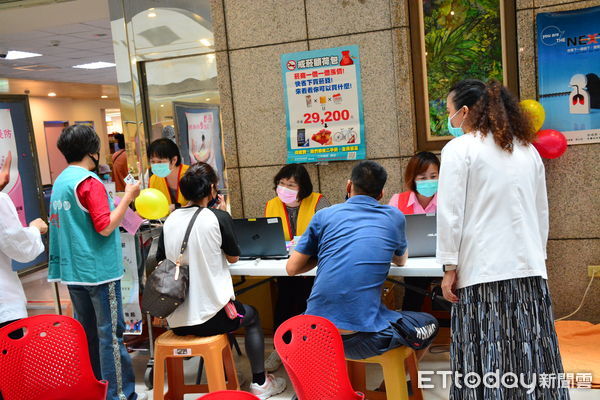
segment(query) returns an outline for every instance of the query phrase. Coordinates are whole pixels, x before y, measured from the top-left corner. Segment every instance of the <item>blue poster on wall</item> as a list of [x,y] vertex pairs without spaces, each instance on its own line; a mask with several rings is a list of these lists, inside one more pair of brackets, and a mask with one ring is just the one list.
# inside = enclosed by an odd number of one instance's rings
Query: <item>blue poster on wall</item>
[[[7,193],[15,206],[21,223],[25,226],[31,221],[38,218],[45,218],[46,214],[41,201],[41,186],[35,148],[27,97],[18,96],[0,96],[0,165],[3,165],[10,153],[12,159],[11,164],[9,183],[3,188],[2,192]],[[29,263],[19,263],[13,261],[12,266],[16,271],[41,265],[47,262],[47,252],[43,252],[39,257]]]
[[281,56],[281,63],[286,114],[287,138],[287,163],[296,163],[366,159],[366,145],[365,140],[359,50],[357,45],[285,54]]
[[540,100],[547,116],[542,129],[554,129],[562,132],[566,137],[569,144],[578,144],[600,142],[600,6],[572,11],[537,14],[537,23],[538,72]]

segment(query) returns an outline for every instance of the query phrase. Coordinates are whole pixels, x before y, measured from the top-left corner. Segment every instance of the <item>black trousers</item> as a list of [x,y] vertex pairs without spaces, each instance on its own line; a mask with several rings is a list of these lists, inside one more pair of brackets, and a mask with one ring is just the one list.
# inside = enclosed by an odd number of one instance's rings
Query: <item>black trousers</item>
[[307,305],[307,301],[310,295],[314,281],[314,277],[278,277],[276,281],[278,292],[278,296],[275,308],[274,321],[274,329],[276,329],[284,322],[291,317],[302,314],[306,311]]
[[[412,290],[405,286],[402,309],[404,311],[413,311],[420,312],[425,298],[425,295]],[[427,291],[430,287],[431,283],[435,278],[429,277],[404,277],[404,283]]]

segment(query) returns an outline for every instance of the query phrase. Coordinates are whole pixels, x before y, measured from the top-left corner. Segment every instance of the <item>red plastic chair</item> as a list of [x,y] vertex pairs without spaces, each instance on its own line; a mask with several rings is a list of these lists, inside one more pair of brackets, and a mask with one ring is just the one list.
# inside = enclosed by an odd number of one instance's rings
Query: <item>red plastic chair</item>
[[[65,400],[69,399],[102,400],[106,399],[107,381],[97,381],[93,373],[89,357],[86,335],[80,323],[73,318],[57,315],[39,315],[17,321],[0,329],[0,393],[8,400]],[[14,340],[9,334],[23,328],[23,337]]]
[[353,390],[348,375],[341,336],[333,323],[322,317],[306,315],[300,315],[285,321],[275,332],[274,341],[275,347],[291,380],[299,400],[355,400],[364,399],[364,395]]
[[231,390],[227,390],[223,391],[220,391],[209,393],[197,399],[198,400],[256,400],[260,400],[258,397],[248,392]]

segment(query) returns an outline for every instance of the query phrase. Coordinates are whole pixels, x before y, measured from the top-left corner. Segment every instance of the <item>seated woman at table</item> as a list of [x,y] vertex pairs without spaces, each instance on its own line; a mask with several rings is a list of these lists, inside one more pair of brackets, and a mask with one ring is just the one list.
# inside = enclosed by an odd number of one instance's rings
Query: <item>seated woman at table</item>
[[[210,208],[209,204],[214,202],[218,195],[217,190],[218,177],[211,166],[205,163],[198,163],[190,167],[182,178],[179,186],[183,196],[190,201],[186,206],[174,211],[166,220],[159,243],[157,260],[168,259],[174,261],[178,258],[184,236],[190,222],[196,211],[201,209],[193,225],[183,260],[189,264],[189,290],[186,300],[166,319],[176,335],[193,335],[204,337],[231,332],[241,327],[245,327],[245,343],[246,353],[250,362],[253,376],[250,391],[262,400],[282,392],[286,386],[285,380],[265,373],[264,358],[264,338],[258,314],[255,308],[235,300],[234,289],[227,262],[235,263],[239,258],[240,251],[233,229],[232,217],[225,210],[225,202],[220,203],[219,208]],[[238,316],[229,317],[226,308],[232,302]]]
[[[310,176],[304,166],[300,164],[288,164],[281,168],[273,179],[274,189],[277,195],[266,203],[265,217],[280,217],[283,225],[285,240],[290,241],[296,236],[301,236],[308,226],[314,214],[318,211],[331,205],[329,201],[320,193],[313,192],[313,187]],[[292,317],[304,313],[308,298],[311,292],[315,277],[277,277],[278,298],[275,306],[274,325],[275,330],[282,323]],[[281,361],[276,351],[273,351],[266,362],[267,371],[273,371],[281,367]]]
[[[406,215],[435,213],[437,209],[437,191],[438,177],[440,166],[440,162],[437,156],[430,152],[419,152],[410,159],[405,171],[405,183],[406,191],[392,196],[389,205],[396,207]],[[405,288],[402,310],[407,311],[420,311],[425,297],[423,294]],[[425,277],[405,277],[404,282],[409,285],[419,288],[423,290],[428,290],[431,282],[435,278]]]
[[177,145],[172,140],[165,138],[155,140],[151,143],[148,149],[148,155],[151,166],[152,175],[149,181],[149,187],[154,188],[162,192],[168,200],[170,205],[171,211],[187,203],[187,201],[180,189],[180,180],[190,166],[182,164],[181,159],[180,151]]

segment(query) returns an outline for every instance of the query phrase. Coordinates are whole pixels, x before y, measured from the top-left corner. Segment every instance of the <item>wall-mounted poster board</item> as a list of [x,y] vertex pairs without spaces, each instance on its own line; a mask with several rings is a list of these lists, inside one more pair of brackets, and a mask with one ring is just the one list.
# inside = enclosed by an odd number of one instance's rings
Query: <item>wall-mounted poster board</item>
[[542,129],[554,129],[562,132],[570,145],[600,142],[600,6],[590,8],[561,12],[541,13],[537,15],[537,32],[539,100],[545,110],[546,118]]
[[[12,156],[10,179],[9,184],[3,189],[11,198],[17,210],[21,223],[25,226],[31,221],[37,218],[45,218],[47,214],[42,199],[41,182],[33,129],[28,100],[28,96],[18,95],[2,95],[0,99],[0,166],[4,163],[9,152]],[[30,263],[21,263],[13,262],[13,270],[21,271],[26,269],[45,265],[48,259],[46,251]]]
[[197,162],[205,162],[211,165],[215,170],[219,178],[219,190],[226,190],[226,181],[223,142],[221,133],[220,114],[219,105],[199,103],[173,102],[176,136],[184,164],[192,165]]
[[286,113],[287,139],[287,163],[322,162],[341,160],[357,160],[366,158],[366,151],[360,70],[359,48],[355,45],[285,54],[281,55],[281,63]]

